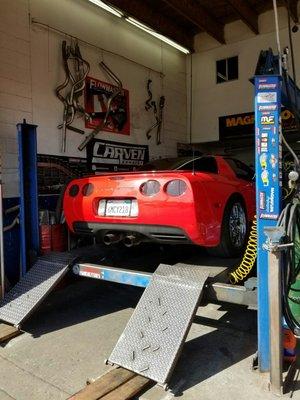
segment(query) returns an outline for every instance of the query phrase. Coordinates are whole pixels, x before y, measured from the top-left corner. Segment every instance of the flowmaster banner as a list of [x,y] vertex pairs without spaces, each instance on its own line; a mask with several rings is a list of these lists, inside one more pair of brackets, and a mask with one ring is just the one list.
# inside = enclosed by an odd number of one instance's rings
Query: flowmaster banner
[[87,147],[87,161],[89,169],[95,173],[99,172],[99,173],[107,171],[133,171],[149,161],[149,150],[147,145],[136,145],[124,143],[110,141],[98,139],[93,139]]
[[[90,120],[86,120],[86,128],[90,128],[92,129],[100,125],[104,119],[107,111],[108,101],[111,96],[118,89],[115,85],[90,77],[86,77],[85,96],[85,110],[90,116]],[[120,94],[113,99],[110,106],[110,110],[106,124],[102,130],[126,135],[130,135],[130,124],[129,101],[129,91],[125,89],[122,89]]]
[[258,353],[259,367],[261,372],[265,372],[269,370],[270,366],[270,350],[269,311],[268,288],[268,252],[263,248],[266,238],[264,231],[265,228],[275,226],[280,213],[281,201],[281,182],[282,178],[281,173],[281,118],[280,114],[281,110],[281,79],[279,76],[272,75],[268,76],[255,76],[255,142],[256,164],[256,208],[258,241],[257,246],[257,260],[258,294],[259,303],[258,312]]

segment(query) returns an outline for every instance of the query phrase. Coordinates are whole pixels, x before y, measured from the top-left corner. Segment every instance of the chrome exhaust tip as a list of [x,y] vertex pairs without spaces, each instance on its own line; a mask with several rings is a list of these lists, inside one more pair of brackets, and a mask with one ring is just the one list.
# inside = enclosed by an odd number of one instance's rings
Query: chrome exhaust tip
[[123,238],[124,237],[120,234],[113,233],[109,233],[105,235],[104,235],[103,239],[103,243],[107,245],[111,245],[120,242]]
[[123,241],[125,246],[129,248],[130,247],[136,246],[137,245],[141,243],[141,241],[137,236],[131,235],[127,235],[124,239]]

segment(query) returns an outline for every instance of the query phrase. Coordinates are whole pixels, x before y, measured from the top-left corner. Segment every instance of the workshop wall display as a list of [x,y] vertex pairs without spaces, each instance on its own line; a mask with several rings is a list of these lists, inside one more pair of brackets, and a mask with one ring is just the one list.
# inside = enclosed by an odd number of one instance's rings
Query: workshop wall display
[[149,149],[147,145],[135,145],[98,139],[94,139],[87,145],[87,162],[89,170],[98,173],[112,171],[132,171],[136,169],[149,161]]
[[[85,126],[92,129],[100,125],[103,121],[105,117],[107,109],[107,104],[108,100],[115,91],[120,89],[116,86],[91,77],[86,77],[85,94],[85,111],[91,116],[90,120],[87,120]],[[111,102],[110,111],[107,122],[103,130],[105,131],[127,135],[130,135],[130,124],[129,101],[129,91],[122,88],[120,94],[115,97]]]
[[[236,114],[225,116],[219,117],[219,136],[220,140],[230,139],[238,137],[239,138],[254,137],[254,123],[255,119],[254,112],[249,112],[247,113]],[[294,116],[291,111],[283,107],[281,113],[282,125],[283,131],[287,133],[291,132],[296,132],[297,130],[296,124]]]
[[88,174],[87,162],[85,158],[60,156],[56,156],[43,154],[38,154],[37,158],[38,176],[38,186],[40,194],[60,194],[62,187],[66,185],[72,179],[81,177]]

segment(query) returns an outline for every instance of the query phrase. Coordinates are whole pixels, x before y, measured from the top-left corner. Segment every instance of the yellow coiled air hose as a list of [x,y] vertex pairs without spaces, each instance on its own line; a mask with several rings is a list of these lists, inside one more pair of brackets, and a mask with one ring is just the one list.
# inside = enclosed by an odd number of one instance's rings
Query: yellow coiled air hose
[[248,241],[246,249],[242,260],[240,264],[234,271],[229,274],[231,284],[236,284],[240,281],[242,281],[248,276],[252,269],[255,263],[257,254],[257,221],[255,216],[253,220]]

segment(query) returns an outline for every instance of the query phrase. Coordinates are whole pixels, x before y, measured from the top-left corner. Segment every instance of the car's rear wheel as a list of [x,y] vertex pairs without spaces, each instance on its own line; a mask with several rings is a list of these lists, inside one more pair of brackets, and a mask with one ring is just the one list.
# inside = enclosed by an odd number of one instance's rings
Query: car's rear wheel
[[245,207],[243,201],[238,197],[232,197],[228,202],[225,208],[223,218],[221,232],[220,244],[216,247],[212,249],[209,249],[209,253],[215,255],[222,257],[237,257],[241,255],[244,250],[247,238],[248,228],[247,216]]

